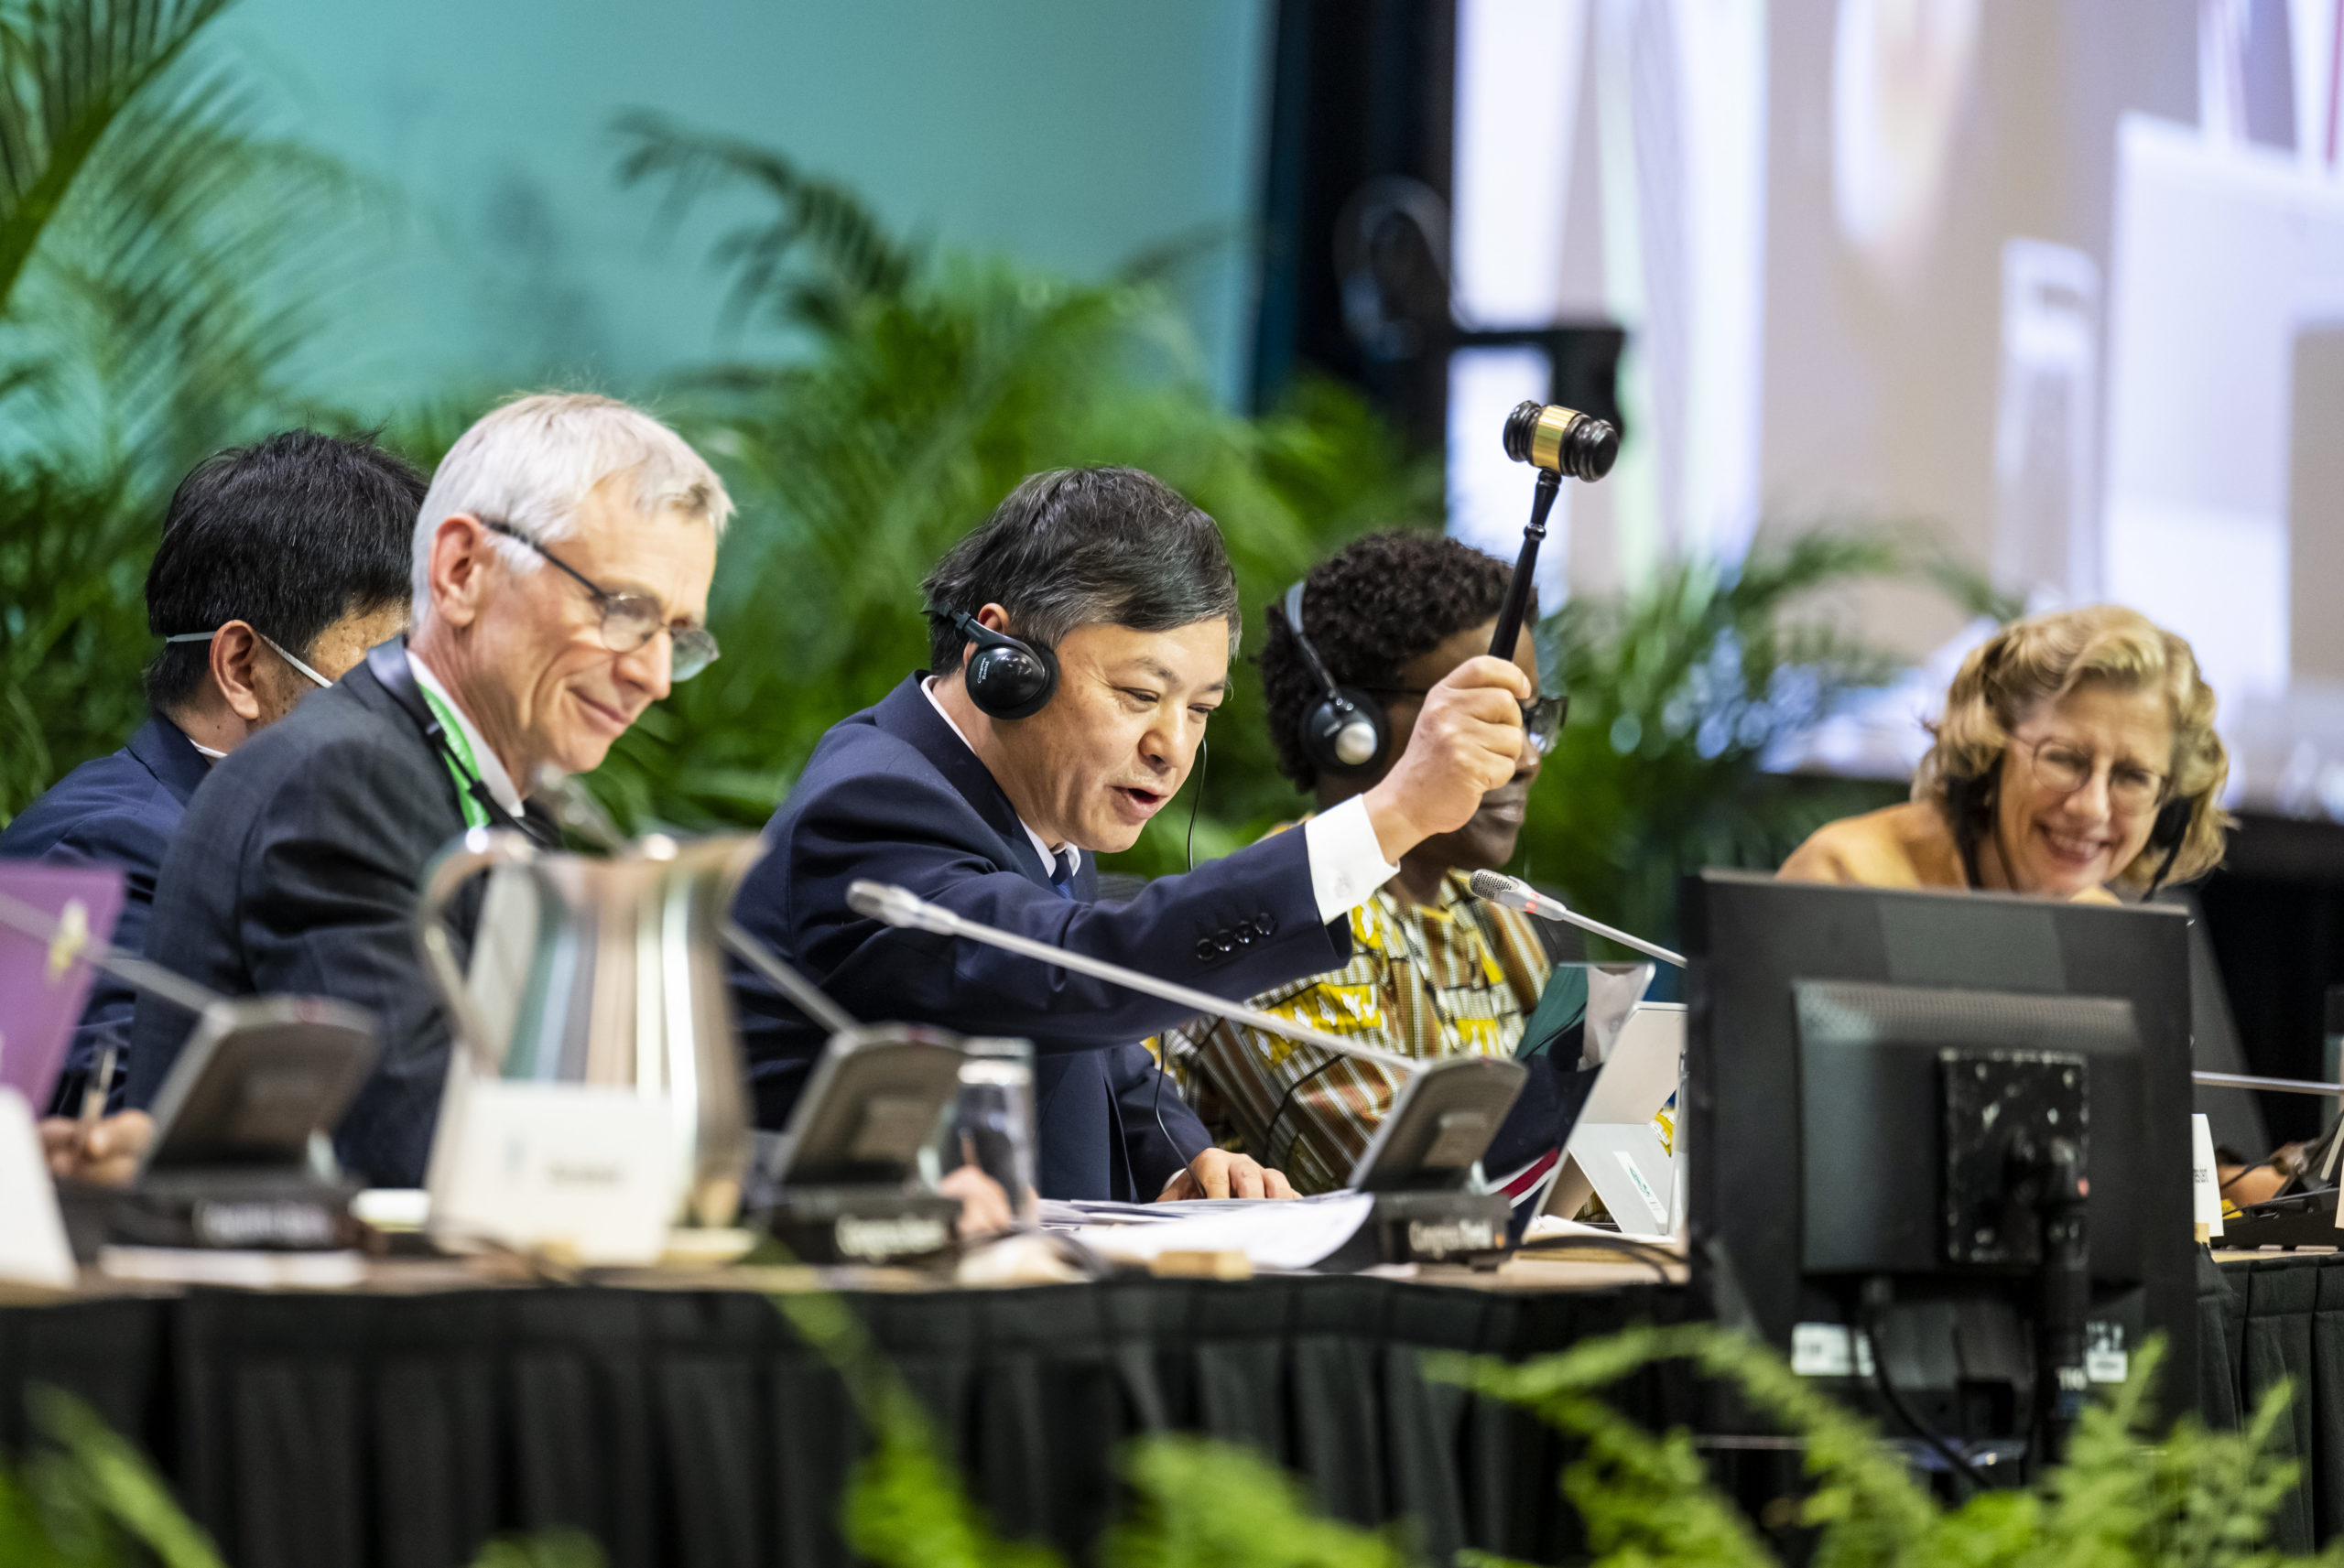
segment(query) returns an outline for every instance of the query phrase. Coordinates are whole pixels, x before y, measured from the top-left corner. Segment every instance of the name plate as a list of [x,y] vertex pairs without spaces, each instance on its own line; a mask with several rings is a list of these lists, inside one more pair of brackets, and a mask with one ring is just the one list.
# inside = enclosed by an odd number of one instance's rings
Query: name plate
[[2192,1113],[2193,1169],[2193,1216],[2198,1242],[2223,1235],[2222,1203],[2217,1162],[2208,1117],[2203,1113]]
[[448,1095],[432,1163],[429,1230],[448,1244],[483,1239],[524,1251],[543,1251],[594,1267],[649,1264],[662,1254],[680,1195],[670,1104],[664,1097],[646,1097],[630,1088],[472,1078]]
[[0,1279],[60,1290],[72,1289],[78,1278],[55,1191],[42,1152],[35,1118],[28,1102],[14,1087],[0,1086]]

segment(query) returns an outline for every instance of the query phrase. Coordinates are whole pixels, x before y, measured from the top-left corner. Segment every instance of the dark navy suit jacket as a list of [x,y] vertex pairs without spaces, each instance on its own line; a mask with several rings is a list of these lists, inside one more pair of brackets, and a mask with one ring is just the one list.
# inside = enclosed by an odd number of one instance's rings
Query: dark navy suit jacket
[[[111,941],[131,954],[143,954],[157,875],[190,797],[208,774],[210,763],[170,720],[156,714],[142,726],[121,751],[81,764],[0,831],[0,857],[114,866],[125,874],[125,899]],[[50,1108],[68,1115],[78,1109],[83,1086],[106,1046],[126,1044],[137,994],[128,983],[99,970],[66,1058]],[[127,1075],[115,1078],[112,1108],[119,1108]]]
[[[963,916],[1236,1000],[1349,960],[1349,922],[1321,924],[1301,832],[1277,835],[1225,859],[1151,884],[1129,904],[1098,904],[1088,857],[1069,901],[1051,888],[1042,859],[990,772],[931,706],[914,675],[875,707],[849,717],[828,732],[766,832],[769,850],[744,881],[733,911],[742,925],[802,969],[859,1021],[928,1023],[972,1035],[1023,1037],[1036,1044],[1039,1189],[1046,1197],[1148,1199],[1210,1140],[1138,1042],[1190,1016],[1184,1008],[972,942],[888,927],[847,907],[846,887],[859,878],[895,884]],[[733,979],[760,1125],[783,1127],[825,1036],[766,984],[736,964]]]

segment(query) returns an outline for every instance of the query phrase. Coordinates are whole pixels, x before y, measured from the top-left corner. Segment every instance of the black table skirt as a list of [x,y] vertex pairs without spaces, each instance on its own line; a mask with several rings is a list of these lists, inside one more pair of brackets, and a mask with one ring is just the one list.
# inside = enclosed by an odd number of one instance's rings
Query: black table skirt
[[[416,1297],[255,1295],[209,1291],[167,1300],[101,1301],[0,1312],[0,1443],[22,1444],[26,1384],[51,1382],[82,1396],[154,1456],[237,1568],[354,1564],[449,1568],[497,1531],[580,1525],[602,1541],[614,1564],[754,1565],[843,1563],[833,1511],[860,1438],[841,1385],[761,1295],[572,1289],[461,1292]],[[1672,1321],[1687,1310],[1681,1291],[1520,1295],[1357,1279],[1297,1279],[1232,1284],[1155,1281],[988,1292],[858,1296],[852,1303],[949,1434],[976,1497],[1006,1533],[1045,1539],[1081,1561],[1114,1509],[1116,1447],[1140,1433],[1180,1429],[1252,1444],[1308,1480],[1325,1510],[1361,1523],[1412,1517],[1438,1562],[1463,1544],[1550,1562],[1574,1545],[1576,1530],[1557,1490],[1559,1441],[1517,1412],[1424,1380],[1418,1355],[1437,1348],[1525,1357],[1640,1320]],[[1657,1384],[1621,1390],[1631,1414],[1659,1414]]]
[[2344,1254],[2273,1255],[2222,1263],[2219,1272],[2227,1292],[2201,1293],[2201,1361],[2227,1372],[2236,1393],[2233,1409],[2221,1411],[2210,1391],[2203,1400],[2208,1419],[2229,1424],[2282,1379],[2291,1379],[2295,1395],[2280,1434],[2281,1444],[2304,1466],[2297,1485],[2273,1518],[2273,1541],[2289,1551],[2306,1552],[2344,1533]]

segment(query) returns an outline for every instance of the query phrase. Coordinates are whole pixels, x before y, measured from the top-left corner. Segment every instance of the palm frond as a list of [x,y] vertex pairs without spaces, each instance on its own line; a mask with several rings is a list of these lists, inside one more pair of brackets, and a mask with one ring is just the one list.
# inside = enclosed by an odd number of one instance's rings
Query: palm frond
[[[618,168],[623,185],[664,181],[663,217],[674,222],[711,191],[743,185],[772,201],[772,217],[730,230],[713,249],[711,261],[735,274],[728,310],[736,320],[761,314],[776,323],[839,330],[861,302],[900,298],[918,266],[915,250],[896,239],[860,195],[841,183],[805,172],[781,153],[735,139],[688,130],[657,114],[638,110],[619,116],[615,129],[626,146]],[[801,259],[812,262],[811,274],[791,267]]]
[[[1162,288],[1121,278],[1084,283],[978,257],[920,254],[880,232],[872,243],[908,268],[898,286],[841,293],[837,315],[792,319],[823,327],[809,353],[762,362],[743,359],[707,367],[678,382],[667,411],[723,468],[742,504],[710,615],[727,656],[638,723],[591,783],[622,820],[696,826],[761,823],[825,729],[845,712],[874,701],[927,658],[917,585],[949,544],[981,521],[1016,482],[1037,469],[1100,463],[1131,463],[1162,476],[1221,521],[1246,604],[1264,603],[1330,543],[1363,529],[1437,516],[1438,473],[1405,452],[1350,393],[1312,385],[1292,406],[1258,420],[1229,414],[1206,387],[1202,359]],[[1250,666],[1238,669],[1239,690],[1214,734],[1211,792],[1197,837],[1204,853],[1222,852],[1297,809],[1297,796],[1275,773]],[[1153,827],[1123,869],[1162,872],[1181,863],[1181,827]],[[723,243],[718,253],[752,295],[772,299],[768,254]],[[786,227],[794,172],[762,184]],[[725,167],[776,168],[752,148]],[[663,157],[637,168],[682,167]]]
[[174,67],[230,0],[31,0],[9,9],[0,28],[0,312],[5,312],[37,246],[123,112]]
[[99,463],[138,461],[153,484],[167,483],[192,457],[238,437],[295,400],[283,371],[317,322],[337,260],[350,250],[358,209],[354,184],[332,160],[257,133],[261,109],[225,70],[213,70],[124,111],[103,157],[94,162],[52,226],[21,287],[16,339],[37,351],[44,368],[28,391],[41,421],[21,427],[47,449],[71,444]]
[[350,243],[356,185],[332,160],[266,135],[266,108],[231,64],[210,54],[201,35],[228,0],[0,0],[0,578],[11,589],[0,618],[0,819],[18,809],[61,770],[119,743],[142,715],[137,673],[150,653],[140,586],[167,495],[195,457],[281,422],[299,406],[288,372]]

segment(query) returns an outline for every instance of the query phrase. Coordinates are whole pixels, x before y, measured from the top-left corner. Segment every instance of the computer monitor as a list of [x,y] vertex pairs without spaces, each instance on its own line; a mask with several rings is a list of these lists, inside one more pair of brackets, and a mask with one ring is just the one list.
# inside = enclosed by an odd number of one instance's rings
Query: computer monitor
[[2009,1160],[2009,1118],[2071,1140],[2083,1150],[2089,1271],[2084,1361],[2094,1380],[2118,1380],[2147,1332],[2163,1333],[2170,1346],[2162,1385],[2169,1410],[2187,1405],[2197,1379],[2189,1145],[2191,991],[2187,916],[2179,910],[1789,883],[1747,873],[1710,871],[1684,883],[1687,955],[1687,1217],[1695,1279],[1722,1318],[1741,1321],[1861,1405],[1879,1397],[1861,1327],[1872,1318],[1891,1386],[1938,1433],[1968,1440],[2024,1438],[2035,1422],[2035,1238],[2030,1213],[1979,1207],[1978,1177],[1991,1188]]

